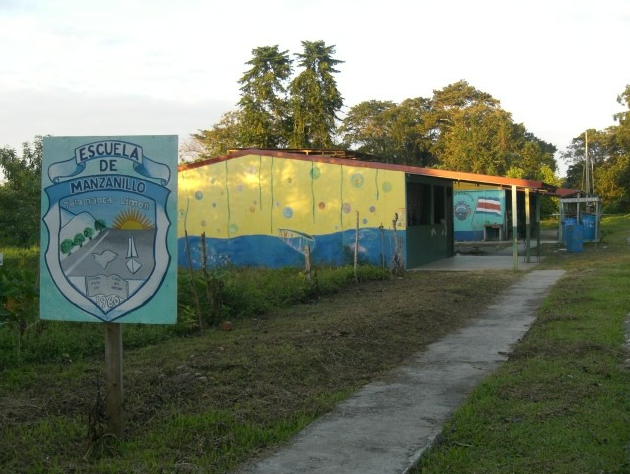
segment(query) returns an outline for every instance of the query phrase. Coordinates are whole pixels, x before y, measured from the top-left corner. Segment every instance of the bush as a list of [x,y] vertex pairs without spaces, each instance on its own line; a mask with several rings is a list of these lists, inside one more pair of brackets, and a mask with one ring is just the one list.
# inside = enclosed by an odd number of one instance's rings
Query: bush
[[[156,325],[124,324],[124,348],[145,347],[173,337],[192,335],[207,327],[218,327],[225,319],[254,317],[270,312],[274,309],[317,300],[320,296],[337,292],[355,281],[354,269],[349,267],[315,269],[310,280],[297,268],[268,269],[262,268],[220,268],[207,273],[180,271],[178,277],[178,322],[174,325]],[[104,351],[103,325],[60,321],[39,320],[38,283],[38,249],[5,251],[4,264],[0,269],[0,370],[26,363],[37,363],[61,361],[74,361],[90,357],[99,357]],[[379,268],[364,265],[357,268],[357,279],[361,281],[387,278],[387,274]]]

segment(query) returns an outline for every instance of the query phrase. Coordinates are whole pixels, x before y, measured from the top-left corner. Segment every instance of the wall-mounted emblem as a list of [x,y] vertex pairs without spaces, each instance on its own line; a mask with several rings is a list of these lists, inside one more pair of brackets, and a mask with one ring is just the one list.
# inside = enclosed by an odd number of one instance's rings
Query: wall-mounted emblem
[[[80,320],[96,320],[111,322],[175,323],[176,319],[176,251],[177,141],[177,136],[138,136],[134,137],[44,137],[42,177],[42,271],[41,317],[45,319]],[[143,309],[151,303],[151,308]]]
[[470,205],[463,201],[458,201],[454,207],[454,215],[458,220],[463,221],[467,219],[470,215],[472,211]]

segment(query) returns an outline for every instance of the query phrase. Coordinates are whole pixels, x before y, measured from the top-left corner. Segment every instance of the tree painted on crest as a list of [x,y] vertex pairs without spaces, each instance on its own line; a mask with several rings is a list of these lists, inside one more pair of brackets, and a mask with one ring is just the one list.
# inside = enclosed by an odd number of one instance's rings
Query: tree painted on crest
[[104,220],[102,219],[96,219],[94,225],[94,230],[100,234],[101,231],[106,228],[106,224]]
[[60,250],[63,255],[70,255],[75,245],[73,240],[69,239],[65,239],[61,242],[60,246]]
[[90,227],[86,227],[83,232],[84,237],[88,239],[89,240],[91,240],[94,234],[94,228]]
[[77,233],[74,237],[73,243],[75,246],[82,247],[84,242],[85,242],[85,236],[81,233]]

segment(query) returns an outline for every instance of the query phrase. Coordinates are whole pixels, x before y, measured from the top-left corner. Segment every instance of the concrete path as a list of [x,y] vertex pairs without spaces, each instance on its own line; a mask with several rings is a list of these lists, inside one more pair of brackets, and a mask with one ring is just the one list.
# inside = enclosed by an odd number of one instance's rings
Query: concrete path
[[313,422],[277,452],[254,465],[245,467],[238,473],[257,474],[296,474],[307,473],[336,474],[372,474],[405,473],[412,467],[441,431],[443,424],[464,401],[479,381],[493,371],[504,361],[511,348],[527,331],[535,319],[537,310],[551,287],[565,273],[560,270],[530,271],[495,301],[480,318],[473,320],[469,326],[447,336],[413,357],[403,366],[389,374],[384,380],[368,384],[353,396],[340,404],[330,413]]

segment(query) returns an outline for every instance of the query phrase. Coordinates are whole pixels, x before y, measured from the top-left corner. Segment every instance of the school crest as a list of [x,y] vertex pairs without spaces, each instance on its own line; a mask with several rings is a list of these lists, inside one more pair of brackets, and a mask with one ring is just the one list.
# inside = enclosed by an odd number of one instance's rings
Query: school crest
[[142,307],[154,297],[160,288],[171,265],[172,257],[167,240],[171,224],[167,209],[170,194],[169,184],[173,178],[170,167],[147,156],[141,144],[121,139],[109,138],[78,144],[67,159],[45,164],[42,171],[50,185],[44,187],[47,204],[42,210],[42,219],[48,239],[44,260],[50,278],[56,288],[70,304],[101,321],[110,322],[115,321]]

